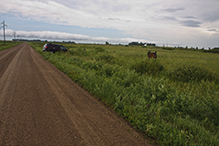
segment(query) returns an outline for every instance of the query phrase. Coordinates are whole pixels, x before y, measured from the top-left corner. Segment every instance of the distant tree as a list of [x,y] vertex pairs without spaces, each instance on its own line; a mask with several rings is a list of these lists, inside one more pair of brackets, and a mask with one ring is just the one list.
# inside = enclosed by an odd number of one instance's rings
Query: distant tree
[[108,45],[109,45],[109,42],[106,41],[105,44]]
[[147,46],[156,46],[156,44],[152,43],[147,43]]
[[137,42],[132,42],[128,44],[131,45],[136,45],[136,46],[140,44]]
[[211,50],[219,50],[219,47],[216,47]]

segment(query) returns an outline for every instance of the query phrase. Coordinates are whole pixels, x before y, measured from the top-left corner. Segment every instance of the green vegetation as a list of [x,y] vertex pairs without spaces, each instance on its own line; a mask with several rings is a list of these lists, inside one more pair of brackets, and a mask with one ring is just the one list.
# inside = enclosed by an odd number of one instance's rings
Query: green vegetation
[[217,48],[219,47],[207,50],[203,50],[204,52],[213,53],[219,53],[219,48]]
[[7,49],[19,44],[21,42],[17,42],[15,43],[11,41],[6,41],[6,42],[4,45],[4,41],[0,41],[0,51]]
[[[157,47],[125,46],[101,45],[93,45],[63,44],[72,51],[70,52],[57,52],[53,54],[49,52],[41,52],[44,44],[40,43],[30,43],[30,45],[40,53],[43,57],[49,61],[75,81],[106,104],[114,109],[118,114],[126,119],[131,125],[156,141],[159,145],[218,145],[219,141],[219,58],[219,54],[208,53],[204,53],[200,51],[196,51],[177,49],[165,49]],[[147,59],[147,53],[150,49],[151,52],[157,51],[158,55],[158,59]]]

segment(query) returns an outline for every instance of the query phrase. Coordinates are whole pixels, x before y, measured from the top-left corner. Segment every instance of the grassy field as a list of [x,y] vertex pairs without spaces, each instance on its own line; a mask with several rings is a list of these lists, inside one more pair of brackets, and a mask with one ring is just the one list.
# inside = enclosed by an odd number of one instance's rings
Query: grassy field
[[19,44],[20,43],[22,42],[15,42],[15,43],[11,41],[6,41],[5,45],[4,42],[5,41],[0,41],[0,51],[6,49],[7,49]]
[[[43,43],[30,43],[30,45],[40,53],[45,59],[49,61],[88,91],[103,102],[114,109],[117,113],[129,122],[134,127],[155,141],[160,145],[219,145],[219,54],[205,53],[195,50],[179,50],[181,49],[168,50],[157,47],[123,46],[105,45],[62,44],[72,51],[68,52],[57,52],[53,54],[49,52],[42,52]],[[159,58],[149,60],[146,53],[150,50],[152,52],[157,51]]]

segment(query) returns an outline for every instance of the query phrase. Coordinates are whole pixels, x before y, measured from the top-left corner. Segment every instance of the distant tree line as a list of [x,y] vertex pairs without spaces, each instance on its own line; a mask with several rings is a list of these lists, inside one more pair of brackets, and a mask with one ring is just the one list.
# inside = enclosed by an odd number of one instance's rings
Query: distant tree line
[[152,43],[145,43],[139,42],[141,43],[137,42],[130,42],[129,45],[134,46],[156,46],[156,44]]
[[219,47],[216,47],[212,49],[209,48],[209,50],[203,50],[203,52],[214,53],[219,53]]
[[219,47],[216,47],[212,49],[209,47],[208,50],[206,50],[203,48],[199,49],[198,47],[194,47],[188,48],[188,46],[184,47],[186,48],[182,47],[163,47],[163,49],[168,50],[173,50],[177,49],[182,50],[189,50],[196,51],[200,51],[208,53],[219,53]]
[[47,40],[33,39],[34,40],[24,39],[12,39],[12,41],[25,41],[38,42],[49,42]]
[[[34,42],[49,42],[47,40],[33,39],[34,40],[24,39],[12,39],[12,41],[21,41]],[[65,41],[67,42],[63,41],[61,42],[64,43],[71,43],[75,44],[75,42],[73,41]]]

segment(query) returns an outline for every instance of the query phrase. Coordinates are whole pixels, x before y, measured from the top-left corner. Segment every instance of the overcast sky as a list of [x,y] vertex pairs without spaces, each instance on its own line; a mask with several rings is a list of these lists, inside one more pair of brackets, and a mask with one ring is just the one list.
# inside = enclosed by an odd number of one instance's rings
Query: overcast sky
[[[213,47],[219,47],[219,0],[0,0],[0,22],[4,20],[8,26],[7,29],[7,37],[9,38],[13,35],[13,31],[22,38],[52,40],[59,40],[74,41],[80,43],[86,42],[93,43],[104,43],[107,41],[110,43],[119,43],[126,44],[130,42],[135,41],[146,43],[155,43],[159,45],[167,44],[170,46],[183,46],[204,48]],[[2,41],[2,30],[0,30],[0,38]]]

